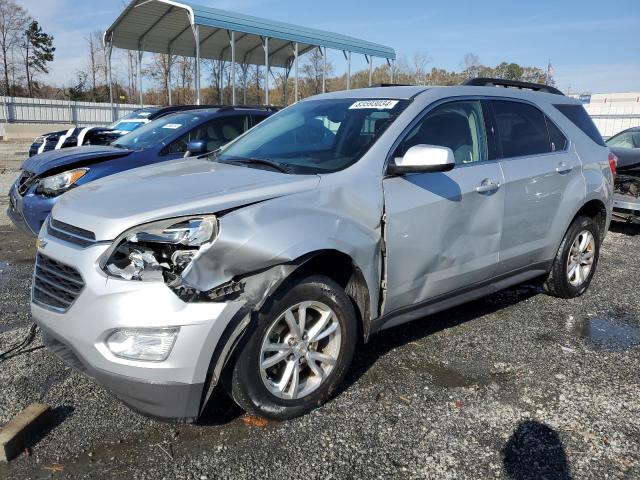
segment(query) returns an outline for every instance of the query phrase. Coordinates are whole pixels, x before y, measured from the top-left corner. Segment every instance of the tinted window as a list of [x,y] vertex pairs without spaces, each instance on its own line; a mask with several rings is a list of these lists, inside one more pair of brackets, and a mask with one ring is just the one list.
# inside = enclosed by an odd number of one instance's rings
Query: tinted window
[[182,153],[186,152],[188,143],[194,140],[202,140],[207,142],[207,151],[214,151],[237,137],[247,129],[246,122],[248,117],[244,116],[226,116],[228,117],[217,118],[198,127],[185,134],[169,146],[168,153]]
[[581,130],[598,145],[605,146],[605,144],[597,128],[582,105],[554,105],[558,110]]
[[567,139],[564,135],[554,123],[547,117],[545,117],[547,124],[548,131],[551,144],[551,150],[555,152],[556,151],[562,151],[566,149],[568,143]]
[[540,154],[551,152],[551,147],[544,114],[536,108],[525,103],[506,101],[493,101],[494,110],[497,124],[499,141],[502,148],[502,156],[506,158]]
[[463,164],[487,160],[487,143],[481,103],[477,101],[462,101],[449,103],[437,107],[426,115],[409,133],[401,145],[395,156],[402,156],[411,147],[419,144],[443,146],[452,149],[457,164]]

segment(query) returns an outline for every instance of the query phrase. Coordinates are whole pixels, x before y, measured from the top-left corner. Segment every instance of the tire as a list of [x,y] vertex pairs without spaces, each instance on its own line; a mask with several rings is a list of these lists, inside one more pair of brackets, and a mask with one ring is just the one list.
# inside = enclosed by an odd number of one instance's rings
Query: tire
[[[246,411],[258,416],[274,420],[286,420],[303,415],[326,402],[342,382],[353,358],[358,332],[356,314],[351,300],[337,283],[325,276],[315,275],[292,279],[270,298],[257,314],[254,326],[244,337],[230,375],[230,393],[235,402]],[[308,338],[300,339],[300,316],[305,318],[304,331]],[[292,318],[297,326],[297,331],[291,325]]]
[[[578,297],[586,291],[590,284],[597,266],[600,250],[600,236],[598,227],[593,218],[579,215],[572,223],[568,229],[555,257],[551,270],[544,284],[546,292],[553,296],[566,299]],[[583,252],[579,247],[588,240],[587,249]],[[591,262],[588,269],[586,268],[589,261]],[[577,263],[579,267],[573,268]]]

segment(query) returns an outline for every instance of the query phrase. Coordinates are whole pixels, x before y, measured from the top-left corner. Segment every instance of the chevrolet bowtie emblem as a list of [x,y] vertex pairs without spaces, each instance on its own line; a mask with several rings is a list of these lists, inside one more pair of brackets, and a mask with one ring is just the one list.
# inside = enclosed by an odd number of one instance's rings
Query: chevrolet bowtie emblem
[[45,248],[48,242],[46,240],[39,238],[38,238],[36,242],[36,247],[38,250],[43,249]]

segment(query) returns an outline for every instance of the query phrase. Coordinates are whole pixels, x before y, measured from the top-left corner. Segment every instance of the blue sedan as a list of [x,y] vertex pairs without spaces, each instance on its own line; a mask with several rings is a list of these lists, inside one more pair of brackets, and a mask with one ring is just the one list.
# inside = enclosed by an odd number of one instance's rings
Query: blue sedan
[[272,109],[221,107],[171,114],[151,122],[118,139],[110,145],[77,147],[48,151],[29,158],[21,165],[21,173],[9,192],[9,216],[14,224],[36,236],[59,196],[68,190],[106,176],[151,164],[183,157],[190,142],[197,140],[206,143],[206,151],[213,151],[232,140],[271,114]]

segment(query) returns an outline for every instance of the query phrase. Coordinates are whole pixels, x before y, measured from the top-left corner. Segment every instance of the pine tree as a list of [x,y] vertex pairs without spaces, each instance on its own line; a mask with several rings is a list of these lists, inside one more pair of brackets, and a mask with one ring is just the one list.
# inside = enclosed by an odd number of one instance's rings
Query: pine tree
[[28,93],[31,98],[33,95],[33,78],[34,72],[48,73],[47,63],[53,61],[54,57],[55,47],[53,47],[53,36],[44,33],[37,21],[33,20],[25,32],[25,41],[24,45],[25,59],[25,65]]

